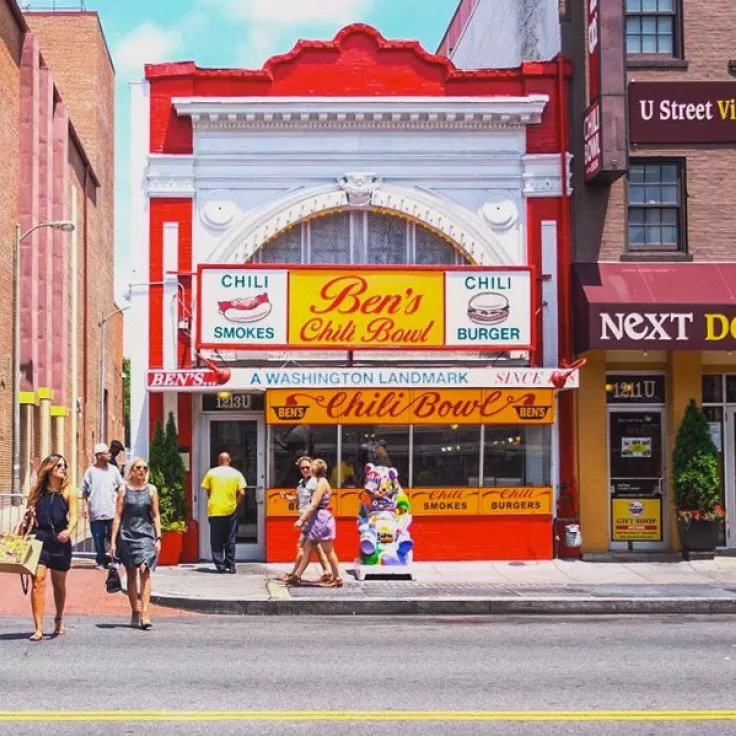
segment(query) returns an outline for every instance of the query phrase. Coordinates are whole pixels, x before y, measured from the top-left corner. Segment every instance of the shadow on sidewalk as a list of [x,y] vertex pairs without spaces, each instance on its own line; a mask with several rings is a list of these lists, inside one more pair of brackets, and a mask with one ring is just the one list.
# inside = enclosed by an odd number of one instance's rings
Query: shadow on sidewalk
[[5,634],[0,634],[0,641],[8,641],[27,640],[31,634],[26,633],[9,633]]

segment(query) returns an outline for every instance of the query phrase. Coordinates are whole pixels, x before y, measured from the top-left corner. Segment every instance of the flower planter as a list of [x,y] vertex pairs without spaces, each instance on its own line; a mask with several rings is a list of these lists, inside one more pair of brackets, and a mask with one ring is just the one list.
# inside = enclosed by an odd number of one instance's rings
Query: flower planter
[[161,551],[159,555],[158,562],[158,566],[175,566],[179,564],[181,559],[183,547],[183,532],[177,531],[164,531],[162,534]]
[[683,555],[687,560],[689,553],[708,553],[713,554],[718,543],[720,521],[693,520],[689,524],[679,519],[678,524],[678,530],[683,553]]

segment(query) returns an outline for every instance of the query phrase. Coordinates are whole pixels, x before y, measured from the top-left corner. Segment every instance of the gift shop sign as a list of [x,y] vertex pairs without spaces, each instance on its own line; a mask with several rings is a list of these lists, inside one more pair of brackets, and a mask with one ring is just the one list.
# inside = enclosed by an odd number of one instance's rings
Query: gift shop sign
[[662,541],[663,526],[662,521],[662,503],[660,498],[632,498],[612,498],[612,533],[611,537],[612,541]]
[[201,266],[199,272],[198,347],[207,349],[356,350],[524,350],[533,348],[533,274],[528,267],[492,269],[391,268],[357,267],[342,270],[305,266],[292,268]]
[[385,424],[550,424],[554,422],[553,393],[552,389],[532,390],[517,389],[513,390],[490,389],[486,390],[341,390],[307,391],[273,390],[266,393],[266,417],[269,424]]
[[736,144],[736,82],[632,82],[629,86],[629,129],[631,144]]
[[591,304],[589,319],[590,323],[590,348],[643,349],[647,347],[658,347],[662,349],[692,349],[731,350],[736,348],[736,306],[694,306],[687,308],[665,305],[636,305],[627,310],[598,308]]

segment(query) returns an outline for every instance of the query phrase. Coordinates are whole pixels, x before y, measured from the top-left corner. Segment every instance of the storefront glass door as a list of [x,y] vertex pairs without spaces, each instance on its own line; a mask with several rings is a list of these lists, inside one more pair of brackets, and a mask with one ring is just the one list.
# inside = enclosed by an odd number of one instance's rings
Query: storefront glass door
[[609,483],[610,493],[610,537],[612,549],[663,549],[667,548],[666,513],[665,451],[663,439],[664,415],[661,409],[632,408],[620,409],[609,407],[608,422]]
[[[201,471],[202,478],[207,470],[217,465],[218,454],[228,452],[232,460],[232,466],[244,474],[247,485],[245,502],[239,505],[237,513],[238,524],[237,539],[237,560],[242,561],[265,560],[264,528],[265,468],[265,440],[262,418],[251,418],[229,415],[208,418],[202,444]],[[200,554],[205,560],[211,556],[209,542],[209,527],[207,517],[207,500],[205,492],[200,490]]]
[[725,411],[725,438],[716,437],[714,441],[722,439],[723,443],[716,442],[718,449],[723,448],[722,465],[725,481],[723,485],[725,498],[725,509],[727,517],[725,529],[726,533],[725,545],[730,548],[736,547],[736,521],[734,517],[736,513],[736,407],[727,407]]

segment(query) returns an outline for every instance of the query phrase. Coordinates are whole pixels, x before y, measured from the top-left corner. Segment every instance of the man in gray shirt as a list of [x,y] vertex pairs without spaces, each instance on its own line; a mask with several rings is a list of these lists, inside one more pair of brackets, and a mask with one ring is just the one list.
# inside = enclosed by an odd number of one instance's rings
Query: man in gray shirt
[[95,463],[88,468],[84,475],[81,489],[84,500],[82,511],[83,518],[90,518],[90,529],[95,548],[97,569],[107,568],[110,560],[105,544],[110,542],[116,506],[117,492],[123,485],[123,480],[117,467],[111,464],[109,449],[105,443],[99,443],[94,447]]

